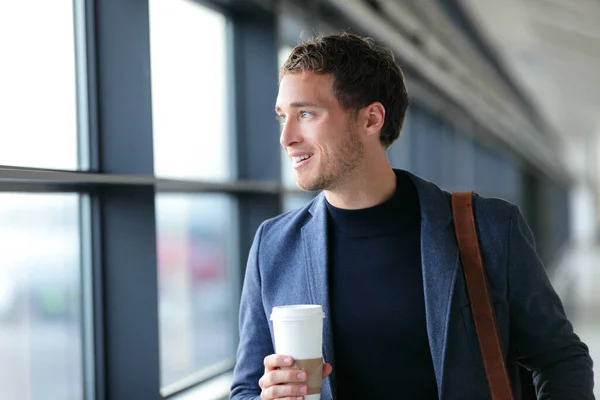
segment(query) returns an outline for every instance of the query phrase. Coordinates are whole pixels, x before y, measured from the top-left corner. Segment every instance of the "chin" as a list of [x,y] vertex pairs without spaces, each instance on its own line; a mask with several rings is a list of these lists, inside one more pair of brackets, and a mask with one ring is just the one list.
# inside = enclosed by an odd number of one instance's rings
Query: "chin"
[[303,190],[309,191],[313,191],[318,190],[316,183],[318,182],[318,179],[309,179],[311,178],[297,176],[296,183],[299,188]]
[[297,186],[301,189],[307,191],[314,191],[313,186],[306,182],[301,180],[297,180]]
[[296,182],[298,187],[304,190],[309,191],[318,191],[325,190],[330,186],[326,184],[326,182],[322,176],[310,177],[306,177],[302,178],[299,176],[297,176],[297,180]]

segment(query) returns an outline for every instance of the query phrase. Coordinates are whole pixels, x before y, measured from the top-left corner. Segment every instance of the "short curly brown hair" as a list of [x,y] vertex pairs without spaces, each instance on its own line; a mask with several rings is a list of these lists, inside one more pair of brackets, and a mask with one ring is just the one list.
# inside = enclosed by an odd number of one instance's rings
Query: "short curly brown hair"
[[371,39],[344,32],[337,34],[316,37],[299,44],[293,49],[280,71],[279,81],[288,73],[310,71],[320,74],[333,74],[333,91],[340,104],[347,110],[359,110],[375,102],[381,102],[386,111],[384,124],[381,131],[380,141],[386,149],[399,137],[409,103],[404,76],[391,50],[375,43]]

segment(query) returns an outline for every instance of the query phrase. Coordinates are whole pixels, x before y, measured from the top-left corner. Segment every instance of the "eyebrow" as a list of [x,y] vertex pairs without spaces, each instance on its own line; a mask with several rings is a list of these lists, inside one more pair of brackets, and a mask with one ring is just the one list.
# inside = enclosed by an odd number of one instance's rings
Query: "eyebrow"
[[[308,101],[300,101],[298,102],[294,102],[290,103],[290,107],[293,108],[299,108],[308,107],[317,108],[321,108],[323,107],[315,103]],[[276,112],[281,110],[281,106],[276,106],[275,110]]]

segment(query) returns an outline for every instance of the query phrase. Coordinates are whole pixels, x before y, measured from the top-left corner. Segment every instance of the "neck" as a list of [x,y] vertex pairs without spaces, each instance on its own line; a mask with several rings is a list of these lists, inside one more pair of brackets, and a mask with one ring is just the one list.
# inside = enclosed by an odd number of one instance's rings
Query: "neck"
[[389,199],[394,193],[396,189],[396,176],[387,159],[366,164],[364,168],[360,168],[352,172],[352,177],[348,181],[336,188],[331,190],[325,190],[324,193],[328,202],[335,207],[345,209],[362,209],[372,207],[382,203]]

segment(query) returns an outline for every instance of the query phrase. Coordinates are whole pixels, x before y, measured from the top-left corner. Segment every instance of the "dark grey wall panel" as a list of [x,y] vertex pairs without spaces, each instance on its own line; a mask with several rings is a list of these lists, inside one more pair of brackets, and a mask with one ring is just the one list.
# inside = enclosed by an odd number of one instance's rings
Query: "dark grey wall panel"
[[462,133],[456,132],[454,136],[454,152],[453,156],[455,173],[454,174],[454,180],[453,190],[461,191],[472,190],[475,188],[475,144],[471,138]]
[[452,191],[456,187],[457,177],[457,160],[455,156],[456,154],[456,134],[450,126],[444,124],[440,120],[440,130],[441,136],[440,140],[442,157],[440,165],[441,169],[441,185],[444,189]]
[[413,159],[412,147],[413,136],[419,133],[414,131],[412,127],[413,122],[411,109],[409,109],[402,131],[398,140],[392,145],[388,151],[388,156],[390,163],[393,167],[407,170],[411,168],[411,163]]
[[438,120],[423,108],[413,106],[411,117],[412,121],[411,125],[412,139],[411,143],[412,147],[412,163],[411,167],[414,172],[425,179],[441,184],[442,175],[440,162],[442,159],[442,148],[440,128]]

